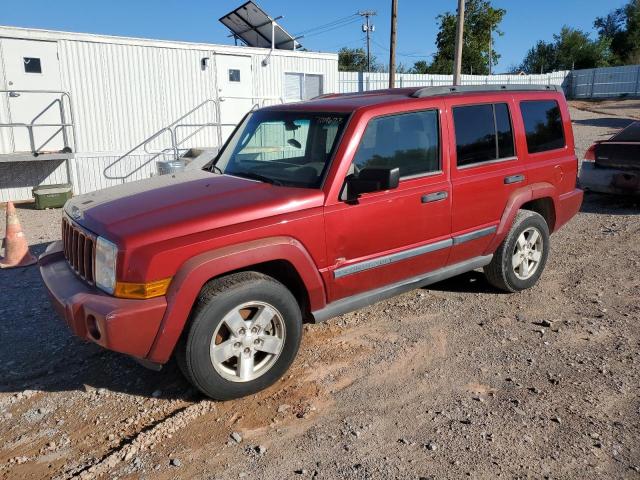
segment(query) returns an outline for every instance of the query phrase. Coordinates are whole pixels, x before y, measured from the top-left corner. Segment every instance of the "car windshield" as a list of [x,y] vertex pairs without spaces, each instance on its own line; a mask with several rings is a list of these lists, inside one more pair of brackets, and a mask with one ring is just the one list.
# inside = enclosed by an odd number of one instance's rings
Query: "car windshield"
[[220,173],[262,181],[276,185],[309,188],[318,188],[321,184],[339,137],[347,121],[347,115],[343,113],[315,112],[267,111],[254,112],[248,115],[229,141],[212,168]]

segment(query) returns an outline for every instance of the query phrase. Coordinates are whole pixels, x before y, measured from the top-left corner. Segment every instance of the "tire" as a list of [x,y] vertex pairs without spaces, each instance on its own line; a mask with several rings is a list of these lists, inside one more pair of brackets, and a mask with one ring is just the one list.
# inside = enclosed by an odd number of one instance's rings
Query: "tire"
[[[550,246],[549,229],[545,219],[538,213],[526,210],[520,210],[517,214],[509,233],[494,253],[492,260],[484,269],[485,276],[490,284],[499,289],[509,292],[516,292],[530,288],[536,284],[542,273],[546,264]],[[529,248],[518,244],[520,238],[521,244],[524,239]],[[538,236],[534,238],[530,236],[535,231]],[[518,259],[524,260],[515,266]]]
[[255,272],[241,272],[211,281],[203,287],[196,302],[187,327],[176,350],[176,358],[180,369],[187,379],[204,394],[216,400],[227,400],[250,395],[266,388],[283,376],[293,361],[299,348],[302,332],[302,315],[296,299],[286,287],[271,277]]

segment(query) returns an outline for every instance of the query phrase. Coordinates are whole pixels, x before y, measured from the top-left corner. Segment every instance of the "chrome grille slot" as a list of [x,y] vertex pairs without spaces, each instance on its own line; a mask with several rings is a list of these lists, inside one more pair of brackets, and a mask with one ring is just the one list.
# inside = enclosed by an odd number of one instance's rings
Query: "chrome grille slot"
[[71,268],[83,279],[90,284],[94,284],[94,257],[96,237],[73,223],[65,217],[62,221],[62,238],[64,255]]

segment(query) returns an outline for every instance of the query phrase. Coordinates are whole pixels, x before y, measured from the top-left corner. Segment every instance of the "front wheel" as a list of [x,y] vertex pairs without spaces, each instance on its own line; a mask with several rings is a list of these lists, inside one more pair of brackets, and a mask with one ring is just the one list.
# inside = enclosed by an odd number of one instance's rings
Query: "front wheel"
[[548,226],[544,218],[536,212],[525,210],[519,211],[507,236],[495,252],[490,264],[484,267],[485,276],[490,283],[497,288],[510,292],[515,292],[529,288],[536,284],[544,269],[548,256],[550,243]]
[[298,351],[302,329],[302,316],[297,301],[286,287],[272,278],[256,272],[242,272],[208,282],[200,293],[188,327],[176,352],[178,363],[183,373],[191,383],[206,395],[217,400],[225,400],[250,395],[267,387],[277,380],[287,371]]

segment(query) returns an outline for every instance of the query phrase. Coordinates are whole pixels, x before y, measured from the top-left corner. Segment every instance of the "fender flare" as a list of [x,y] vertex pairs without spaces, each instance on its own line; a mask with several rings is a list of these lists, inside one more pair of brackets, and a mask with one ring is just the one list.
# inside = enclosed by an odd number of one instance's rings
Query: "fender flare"
[[554,209],[557,213],[558,195],[556,187],[549,183],[545,182],[540,182],[525,186],[511,193],[508,199],[495,235],[483,254],[485,255],[492,254],[502,242],[507,235],[511,227],[519,209],[526,203],[530,201],[542,198],[551,198],[554,206]]
[[192,257],[183,264],[173,278],[167,294],[167,307],[153,344],[146,358],[147,360],[158,363],[167,363],[182,333],[198,294],[207,281],[228,272],[275,260],[282,260],[291,263],[300,276],[308,293],[311,311],[314,311],[327,305],[324,284],[315,263],[303,245],[298,241],[290,237],[281,236],[256,240],[210,251]]

